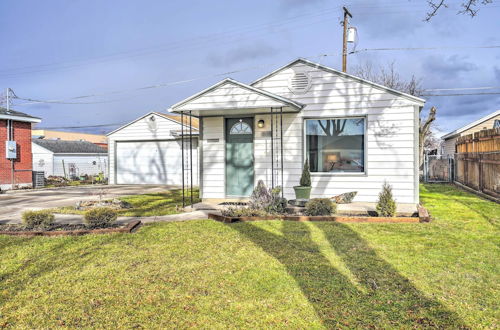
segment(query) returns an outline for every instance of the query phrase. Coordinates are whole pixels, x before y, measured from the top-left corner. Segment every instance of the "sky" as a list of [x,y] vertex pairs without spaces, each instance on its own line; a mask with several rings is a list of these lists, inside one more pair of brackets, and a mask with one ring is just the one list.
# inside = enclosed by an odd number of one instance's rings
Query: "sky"
[[[361,0],[344,2],[329,0],[176,1],[128,0],[113,1],[91,0],[1,0],[0,5],[0,38],[2,45],[0,55],[0,89],[11,88],[19,98],[70,102],[79,104],[37,103],[15,98],[13,108],[42,118],[41,127],[95,133],[106,133],[151,111],[166,111],[170,106],[226,77],[248,83],[297,58],[302,57],[337,69],[341,69],[342,27],[342,6],[347,6],[353,14],[350,24],[358,30],[357,53],[348,56],[348,72],[369,62],[375,69],[393,63],[402,78],[419,77],[425,89],[500,86],[500,48],[455,48],[500,45],[500,5],[495,3],[482,7],[475,18],[458,14],[460,0],[448,0],[449,8],[444,8],[429,22],[424,21],[429,8],[424,0]],[[427,97],[426,109],[435,105],[438,110],[436,125],[438,135],[453,130],[500,108],[500,94]],[[439,47],[431,50],[363,51],[374,48],[415,48],[419,47]],[[460,90],[446,93],[470,93],[478,90]],[[478,92],[500,92],[500,88]],[[80,126],[108,125],[101,127]]]

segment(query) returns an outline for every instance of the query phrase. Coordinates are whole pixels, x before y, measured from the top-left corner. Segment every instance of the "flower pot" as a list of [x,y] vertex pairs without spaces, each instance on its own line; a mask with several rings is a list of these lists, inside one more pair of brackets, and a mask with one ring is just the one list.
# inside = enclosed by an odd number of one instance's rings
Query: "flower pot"
[[296,186],[292,187],[294,188],[296,199],[310,199],[311,187],[301,186]]

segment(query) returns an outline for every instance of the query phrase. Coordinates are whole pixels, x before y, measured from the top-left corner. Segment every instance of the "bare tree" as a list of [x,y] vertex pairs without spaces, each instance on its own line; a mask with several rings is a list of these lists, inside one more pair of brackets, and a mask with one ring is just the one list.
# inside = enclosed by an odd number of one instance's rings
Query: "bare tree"
[[[475,18],[479,10],[477,7],[481,5],[486,5],[492,3],[492,0],[466,0],[461,3],[462,10],[458,11],[459,14],[465,14]],[[425,21],[431,21],[432,17],[436,16],[438,11],[442,8],[448,8],[447,0],[428,0],[427,2],[431,10],[427,14]]]
[[[377,70],[374,70],[372,64],[368,62],[362,65],[355,67],[353,71],[356,76],[393,89],[415,96],[419,96],[422,95],[424,90],[421,84],[421,79],[412,75],[409,80],[405,80],[398,74],[393,61],[388,65]],[[426,139],[429,135],[429,131],[432,123],[435,121],[437,109],[433,106],[429,111],[426,119],[424,121],[423,118],[422,109],[420,109],[419,130],[419,165],[423,165],[424,146]]]
[[431,124],[430,128],[427,133],[424,142],[424,152],[428,152],[439,149],[441,142],[441,140],[435,136],[434,129],[433,124]]

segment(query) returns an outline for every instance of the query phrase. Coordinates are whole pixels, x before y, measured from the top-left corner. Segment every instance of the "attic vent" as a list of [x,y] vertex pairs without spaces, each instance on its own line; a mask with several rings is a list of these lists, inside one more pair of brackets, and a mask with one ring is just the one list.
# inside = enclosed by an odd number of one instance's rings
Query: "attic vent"
[[311,84],[311,80],[308,74],[304,72],[300,72],[296,73],[290,78],[289,83],[289,89],[294,93],[300,94],[301,93],[306,93],[309,89]]

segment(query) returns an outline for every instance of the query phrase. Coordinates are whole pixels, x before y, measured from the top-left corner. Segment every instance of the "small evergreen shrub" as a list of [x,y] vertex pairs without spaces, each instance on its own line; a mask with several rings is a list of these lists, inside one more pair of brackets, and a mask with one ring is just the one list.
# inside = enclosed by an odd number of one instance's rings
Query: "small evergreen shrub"
[[336,205],[331,199],[327,198],[316,198],[310,200],[305,207],[305,214],[308,216],[330,216],[336,212]]
[[270,191],[266,186],[263,181],[264,180],[259,180],[250,197],[249,203],[248,204],[250,209],[266,209],[272,202],[272,196]]
[[22,221],[26,228],[32,229],[33,228],[39,228],[48,229],[54,222],[55,217],[50,211],[46,210],[40,210],[38,211],[26,211],[22,213]]
[[310,174],[309,163],[307,159],[306,160],[303,169],[300,181],[300,186],[307,187],[311,187],[311,179]]
[[84,219],[86,224],[90,227],[95,227],[93,228],[101,227],[105,227],[113,223],[117,218],[117,212],[111,208],[101,207],[90,209],[84,213]]
[[380,217],[394,217],[396,214],[396,203],[393,197],[392,192],[392,186],[386,182],[383,185],[382,190],[379,194],[378,201],[376,207],[377,212]]
[[268,189],[262,180],[259,180],[257,185],[254,189],[251,196],[248,204],[250,209],[257,210],[263,210],[268,213],[273,214],[279,214],[284,213],[287,203],[286,199],[281,197],[281,187],[276,187],[273,189]]

